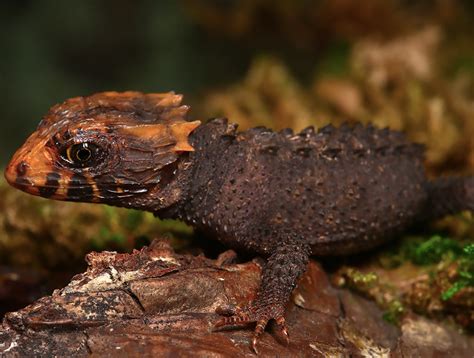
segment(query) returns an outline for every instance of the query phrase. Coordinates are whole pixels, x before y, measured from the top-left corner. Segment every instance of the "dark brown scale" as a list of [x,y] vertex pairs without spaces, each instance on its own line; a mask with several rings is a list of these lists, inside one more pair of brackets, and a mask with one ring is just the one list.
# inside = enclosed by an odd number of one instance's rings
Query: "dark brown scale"
[[[225,223],[228,244],[264,254],[280,241],[256,237],[254,227],[267,226],[273,217],[286,217],[285,224],[300,233],[302,240],[313,246],[313,254],[321,255],[330,253],[337,254],[363,250],[379,244],[413,221],[412,212],[418,212],[417,207],[426,200],[426,192],[416,188],[424,182],[421,152],[415,145],[404,142],[401,150],[405,155],[386,155],[375,150],[379,145],[372,129],[369,134],[361,132],[362,138],[356,138],[355,152],[341,152],[351,146],[347,140],[357,135],[347,127],[341,132],[346,142],[338,142],[339,133],[333,126],[327,126],[317,133],[310,130],[305,130],[305,136],[319,136],[326,144],[327,149],[321,153],[309,146],[299,147],[305,143],[288,139],[287,133],[276,134],[261,127],[238,135],[239,140],[228,144],[220,141],[219,132],[225,132],[226,124],[213,122],[200,127],[191,138],[196,150],[191,156],[190,161],[198,163],[193,178],[200,178],[192,183],[190,200],[184,203],[182,218],[193,217],[192,211],[213,213],[213,218],[205,217],[204,222],[216,222],[208,231],[221,232]],[[359,245],[352,244],[337,250],[327,250],[326,240],[335,241],[357,241],[361,232],[368,235],[368,240],[361,241]],[[375,214],[386,211],[386,222],[401,224],[396,227],[366,226],[368,222],[379,222]],[[346,230],[342,218],[349,207],[353,209],[352,221],[360,226]],[[374,154],[367,154],[360,159],[361,142],[372,147]],[[366,189],[374,182],[384,182],[383,186],[372,188],[369,196]],[[260,213],[259,218],[249,214],[234,215],[243,209],[250,213]],[[408,212],[406,219],[399,223],[399,212]],[[202,131],[214,132],[211,139],[205,134],[200,138]],[[207,190],[208,195],[199,195],[193,190]],[[405,190],[399,194],[393,187],[401,187]],[[400,168],[398,175],[394,175],[393,168]],[[273,214],[272,208],[284,208]],[[205,198],[195,202],[192,198]],[[196,222],[203,222],[202,218],[196,218]],[[305,193],[303,201],[300,193]],[[385,131],[378,136],[383,138]],[[416,155],[415,160],[409,154]],[[200,180],[206,184],[200,185]]]

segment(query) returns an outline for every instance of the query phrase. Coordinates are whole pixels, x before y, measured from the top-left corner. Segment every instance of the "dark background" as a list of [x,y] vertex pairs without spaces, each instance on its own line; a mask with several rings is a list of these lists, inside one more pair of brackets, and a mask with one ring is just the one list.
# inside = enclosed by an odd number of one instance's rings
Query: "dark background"
[[50,0],[2,1],[0,5],[1,47],[0,67],[2,103],[0,110],[0,164],[4,164],[13,151],[35,127],[50,106],[67,98],[107,90],[139,90],[147,92],[173,90],[187,94],[194,93],[200,89],[235,78],[245,71],[249,59],[257,50],[243,43],[216,37],[200,29],[185,13],[184,6],[176,1],[87,0],[74,2]]
[[[188,98],[241,78],[255,56],[263,54],[277,54],[304,83],[323,61],[328,51],[341,52],[358,38],[370,35],[389,38],[431,22],[440,23],[449,36],[472,36],[471,15],[473,6],[471,1],[388,1],[370,0],[362,3],[346,0],[329,1],[203,0],[198,1],[106,0],[59,1],[54,0],[14,0],[0,3],[0,91],[2,102],[0,109],[0,165],[4,165],[13,152],[33,129],[50,106],[67,98],[107,90],[136,90],[154,92],[174,90],[185,94]],[[468,56],[463,63],[473,67],[473,58]],[[328,67],[338,66],[333,60]],[[220,13],[222,17],[215,17],[215,11]]]

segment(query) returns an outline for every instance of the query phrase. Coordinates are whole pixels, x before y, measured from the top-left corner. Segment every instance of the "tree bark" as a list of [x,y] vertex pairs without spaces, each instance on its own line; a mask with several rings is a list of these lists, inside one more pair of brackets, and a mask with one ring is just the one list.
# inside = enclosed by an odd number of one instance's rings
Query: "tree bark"
[[[261,269],[257,262],[233,264],[234,255],[229,250],[213,261],[202,256],[179,255],[163,242],[155,241],[150,247],[128,254],[119,254],[111,252],[91,253],[86,258],[89,266],[86,272],[77,276],[65,287],[17,312],[7,314],[0,329],[0,353],[1,357],[60,356],[78,357],[87,356],[113,356],[246,357],[255,357],[249,346],[253,331],[248,328],[215,332],[212,325],[220,318],[217,312],[236,305],[243,306],[256,295]],[[405,316],[399,328],[384,321],[382,317],[383,313],[375,304],[347,290],[332,287],[326,274],[317,263],[311,261],[293,294],[286,313],[291,342],[287,347],[270,327],[262,336],[258,346],[261,356],[319,357],[376,356],[408,357],[415,356],[441,356],[470,357],[474,349],[473,338],[459,333],[454,329],[412,314]]]

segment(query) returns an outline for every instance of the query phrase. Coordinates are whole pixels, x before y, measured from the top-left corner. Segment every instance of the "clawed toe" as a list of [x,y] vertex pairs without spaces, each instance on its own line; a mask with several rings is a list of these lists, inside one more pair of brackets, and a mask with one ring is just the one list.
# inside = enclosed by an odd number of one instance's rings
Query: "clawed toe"
[[288,346],[290,342],[288,330],[284,317],[280,317],[276,319],[276,322],[280,331],[280,332],[284,339],[287,346]]
[[224,317],[219,320],[214,324],[214,329],[219,330],[231,328],[248,324],[252,322],[254,322],[246,315],[241,313],[237,313],[231,316],[225,317]]
[[255,328],[254,333],[252,340],[252,348],[255,353],[258,354],[258,350],[257,347],[259,338],[264,331],[267,324],[269,320],[267,319],[262,319],[258,321]]
[[287,327],[283,316],[275,317],[260,313],[260,314],[253,312],[253,308],[247,308],[245,309],[236,309],[234,314],[231,316],[223,317],[215,323],[214,328],[216,330],[230,329],[256,322],[254,333],[252,340],[252,348],[255,353],[258,354],[258,342],[268,323],[272,319],[274,319],[281,334],[284,338],[286,344],[289,345],[289,336]]

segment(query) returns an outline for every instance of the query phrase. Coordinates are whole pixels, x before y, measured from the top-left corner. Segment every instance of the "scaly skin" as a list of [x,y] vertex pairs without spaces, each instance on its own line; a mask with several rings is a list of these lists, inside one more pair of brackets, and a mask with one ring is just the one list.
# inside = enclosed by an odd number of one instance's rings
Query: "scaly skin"
[[247,307],[237,308],[233,315],[218,321],[216,328],[257,322],[252,347],[257,351],[258,336],[263,332],[269,320],[275,319],[283,334],[288,337],[284,319],[285,307],[298,278],[304,271],[310,255],[340,255],[363,251],[387,241],[416,221],[433,219],[444,215],[474,208],[474,178],[448,178],[428,182],[422,166],[423,147],[408,142],[401,133],[360,126],[335,128],[328,126],[316,133],[311,127],[295,135],[289,128],[278,133],[259,127],[245,132],[236,132],[236,126],[219,119],[203,124],[183,120],[189,108],[180,105],[181,97],[172,93],[147,95],[137,92],[106,92],[87,97],[74,98],[52,108],[36,131],[16,153],[6,171],[6,178],[13,186],[32,194],[59,200],[94,202],[150,211],[161,217],[181,219],[211,235],[230,247],[267,257],[257,298]]

